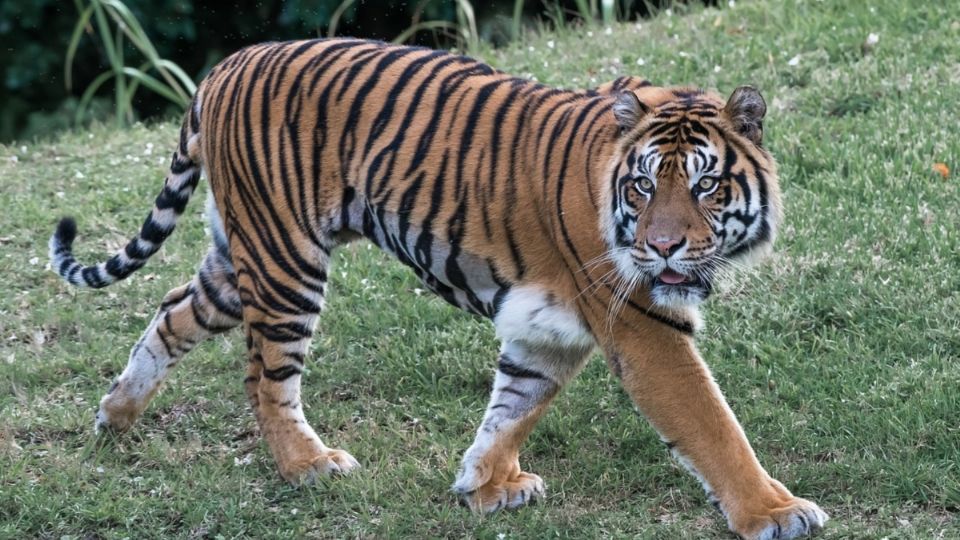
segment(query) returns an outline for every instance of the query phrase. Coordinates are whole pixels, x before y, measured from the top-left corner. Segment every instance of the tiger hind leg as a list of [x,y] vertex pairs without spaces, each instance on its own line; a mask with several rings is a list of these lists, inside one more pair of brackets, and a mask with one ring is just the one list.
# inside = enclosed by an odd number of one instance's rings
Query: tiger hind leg
[[561,387],[581,369],[592,347],[561,349],[538,347],[519,342],[506,342],[502,347],[489,404],[472,446],[465,453],[459,473],[452,489],[459,495],[464,505],[477,512],[491,512],[506,508],[515,508],[545,497],[545,484],[539,476],[521,470],[519,463],[519,448]]
[[220,249],[211,248],[192,281],[168,292],[155,316],[131,352],[126,368],[101,400],[95,423],[96,430],[124,431],[132,425],[147,406],[173,368],[187,353],[211,335],[229,330],[239,325],[241,312],[235,277],[230,261]]
[[[310,257],[299,258],[300,271],[280,270],[268,274],[260,261],[267,260],[267,256],[247,255],[243,246],[251,246],[252,242],[236,242],[234,258],[238,265],[239,286],[243,305],[243,317],[249,353],[245,389],[259,426],[283,478],[294,485],[312,483],[319,477],[346,473],[359,466],[357,460],[345,451],[327,447],[306,420],[301,399],[301,381],[304,363],[317,319],[323,305],[329,248],[303,249]],[[303,245],[311,245],[310,240],[300,239]]]

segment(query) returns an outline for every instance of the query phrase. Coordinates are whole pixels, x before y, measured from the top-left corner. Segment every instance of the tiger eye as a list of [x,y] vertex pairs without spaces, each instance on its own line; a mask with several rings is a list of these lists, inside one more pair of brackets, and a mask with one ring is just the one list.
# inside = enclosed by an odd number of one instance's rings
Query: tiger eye
[[698,186],[701,191],[708,191],[714,187],[718,182],[716,178],[710,177],[703,177],[698,181]]
[[648,178],[641,178],[637,183],[638,187],[643,191],[648,192],[652,190],[654,186],[652,181]]

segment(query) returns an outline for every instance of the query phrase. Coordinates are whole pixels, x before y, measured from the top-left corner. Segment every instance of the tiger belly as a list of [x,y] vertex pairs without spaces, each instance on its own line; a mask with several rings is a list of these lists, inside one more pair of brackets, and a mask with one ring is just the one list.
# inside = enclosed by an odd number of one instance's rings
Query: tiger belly
[[360,225],[358,232],[411,268],[421,279],[427,288],[453,305],[472,313],[484,316],[493,320],[500,340],[504,342],[522,342],[541,347],[580,350],[593,347],[594,339],[578,314],[567,306],[544,286],[529,284],[511,284],[498,274],[492,262],[461,249],[458,243],[436,239],[432,233],[412,224],[406,217],[392,212],[372,211],[360,202],[351,208],[350,223]]
[[352,206],[350,223],[354,231],[360,234],[413,270],[429,290],[460,309],[489,318],[494,317],[498,310],[498,306],[511,286],[498,276],[492,262],[462,250],[458,243],[439,239],[431,232],[411,223],[409,219],[401,218],[398,214],[384,211],[373,211],[357,203],[358,208]]

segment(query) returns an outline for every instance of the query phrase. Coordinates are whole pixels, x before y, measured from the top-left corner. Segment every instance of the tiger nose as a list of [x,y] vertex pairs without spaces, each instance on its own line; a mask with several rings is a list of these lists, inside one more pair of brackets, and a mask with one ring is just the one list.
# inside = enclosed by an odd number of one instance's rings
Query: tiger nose
[[656,237],[647,237],[646,244],[666,259],[678,251],[686,242],[686,237],[668,237],[658,236]]

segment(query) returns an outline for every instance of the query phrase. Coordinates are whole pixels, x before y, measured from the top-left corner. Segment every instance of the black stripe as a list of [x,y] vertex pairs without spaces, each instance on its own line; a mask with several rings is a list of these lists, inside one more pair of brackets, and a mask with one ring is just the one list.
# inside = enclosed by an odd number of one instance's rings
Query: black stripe
[[544,380],[549,380],[545,375],[535,370],[532,370],[518,365],[513,362],[510,357],[503,353],[498,360],[498,370],[508,376],[518,378],[526,378]]
[[291,365],[287,365],[274,370],[268,369],[265,366],[262,372],[263,376],[273,381],[281,382],[293,376],[302,374],[302,370],[297,366]]
[[498,389],[499,391],[513,394],[525,399],[529,399],[529,395],[519,390],[513,388],[508,386]]
[[204,266],[198,273],[198,279],[201,285],[201,288],[208,302],[220,312],[234,319],[240,320],[242,315],[240,306],[235,302],[226,302],[221,296],[221,290],[228,287],[216,287],[212,282]]
[[266,339],[275,342],[293,342],[311,337],[312,333],[312,329],[305,325],[294,322],[269,324],[264,322],[254,322],[250,324],[251,330],[259,331]]

